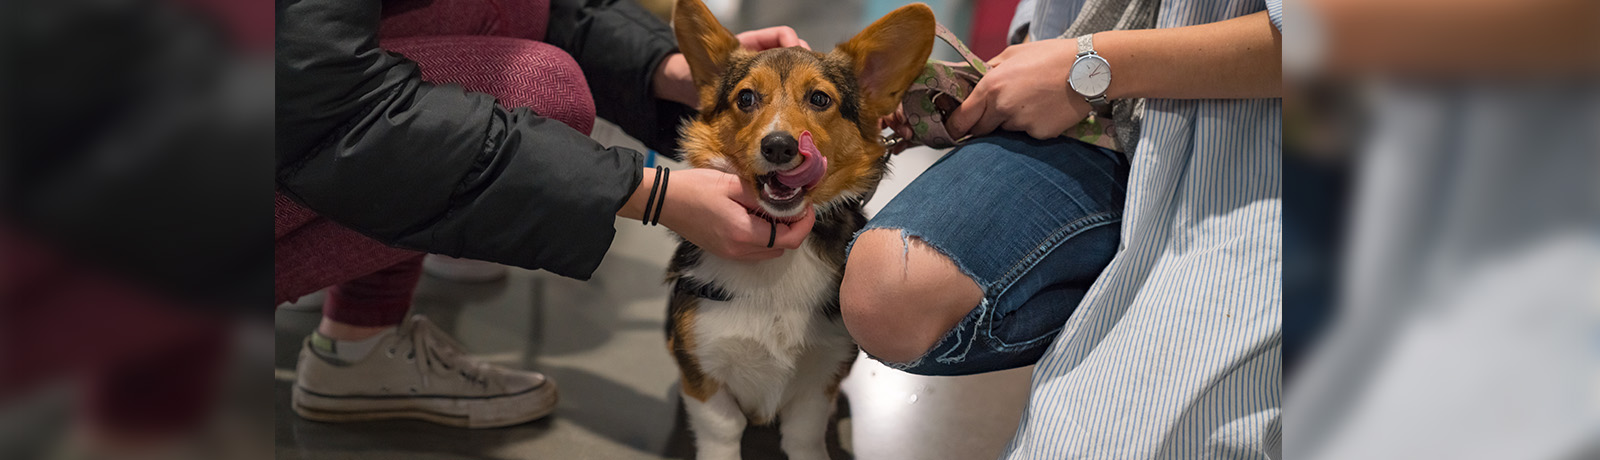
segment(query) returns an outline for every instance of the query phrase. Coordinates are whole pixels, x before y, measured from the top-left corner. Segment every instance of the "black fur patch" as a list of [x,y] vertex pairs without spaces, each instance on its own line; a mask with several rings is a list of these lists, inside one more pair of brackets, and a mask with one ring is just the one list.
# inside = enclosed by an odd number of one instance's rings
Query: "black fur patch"
[[680,245],[669,262],[668,282],[673,281],[680,276],[682,270],[698,264],[702,255],[701,249],[692,244],[681,244],[686,242],[679,237]]
[[[667,283],[674,284],[683,277],[683,270],[698,264],[702,256],[702,250],[697,246],[679,237],[680,244],[669,263],[666,279]],[[690,308],[694,305],[694,297],[674,290],[669,301],[668,312],[669,319],[666,324],[666,334],[669,340],[674,337],[674,319],[683,309]]]
[[745,59],[735,59],[731,61],[728,68],[719,78],[715,105],[708,111],[702,113],[702,120],[711,121],[715,116],[731,107],[730,96],[733,88],[747,77],[753,64],[758,58],[747,58]]
[[689,324],[687,324],[688,317],[698,304],[699,298],[675,292],[669,299],[669,317],[666,323],[667,339],[672,354],[679,367],[685,386],[682,390],[687,394],[709,396],[708,379],[703,369],[699,366],[690,349],[693,337],[681,337],[676,328],[681,327],[685,328],[683,335],[687,335]]
[[778,71],[780,82],[786,82],[789,70],[802,65],[803,60],[817,61],[814,55],[801,49],[789,48],[782,48],[762,53],[759,57],[762,63]]
[[[846,249],[856,232],[865,226],[867,220],[863,211],[863,201],[852,199],[834,205],[825,213],[819,213],[810,236],[820,257],[824,260],[839,267],[840,278],[834,285],[842,283],[843,267],[846,261]],[[826,318],[839,319],[841,314],[837,288],[824,304],[820,306]]]
[[733,296],[714,283],[706,282],[685,276],[680,276],[674,285],[673,290],[675,294],[685,294],[704,299],[719,301],[731,301]]
[[854,71],[850,64],[829,59],[823,61],[823,71],[824,77],[836,86],[840,92],[838,107],[842,117],[860,126],[861,96],[860,91]]
[[866,220],[863,210],[864,204],[859,199],[848,199],[830,206],[827,212],[818,214],[809,239],[815,244],[822,259],[838,266],[844,266],[847,246],[854,234],[866,225]]

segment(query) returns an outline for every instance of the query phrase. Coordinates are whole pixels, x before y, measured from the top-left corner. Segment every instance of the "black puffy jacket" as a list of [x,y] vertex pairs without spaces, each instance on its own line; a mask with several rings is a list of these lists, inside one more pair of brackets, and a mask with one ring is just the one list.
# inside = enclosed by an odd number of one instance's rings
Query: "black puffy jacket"
[[[322,215],[387,244],[434,253],[500,262],[587,280],[613,240],[615,214],[641,181],[642,155],[624,148],[605,148],[562,123],[541,117],[526,108],[503,108],[489,95],[422,81],[416,63],[377,47],[381,0],[277,0],[276,22],[276,183],[279,190]],[[651,93],[652,72],[676,49],[671,28],[629,0],[553,0],[547,41],[573,56],[594,91],[597,113],[662,153],[674,153],[677,122],[693,113],[687,106],[655,98]]]

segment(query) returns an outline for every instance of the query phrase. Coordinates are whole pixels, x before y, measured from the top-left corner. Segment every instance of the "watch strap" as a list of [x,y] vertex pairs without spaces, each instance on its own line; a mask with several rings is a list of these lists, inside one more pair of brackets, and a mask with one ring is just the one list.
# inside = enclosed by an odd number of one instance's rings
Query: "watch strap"
[[1091,106],[1097,116],[1104,119],[1110,120],[1113,116],[1110,101],[1103,96],[1091,98],[1086,98],[1087,101]]
[[[1102,95],[1094,97],[1084,96],[1098,117],[1104,118],[1109,121],[1112,117],[1112,110],[1109,101]],[[1086,34],[1076,38],[1077,48],[1077,56],[1080,57],[1088,55],[1098,55],[1093,47],[1093,34]]]

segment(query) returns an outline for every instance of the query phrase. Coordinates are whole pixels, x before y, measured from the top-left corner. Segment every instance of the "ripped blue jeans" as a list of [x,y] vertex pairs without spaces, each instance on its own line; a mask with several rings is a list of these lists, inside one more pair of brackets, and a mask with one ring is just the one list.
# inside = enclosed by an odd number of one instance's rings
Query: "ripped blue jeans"
[[983,301],[920,358],[906,363],[885,362],[892,367],[922,375],[963,375],[1014,368],[1036,363],[1056,336],[1094,281],[1119,249],[1120,227],[1128,176],[1128,160],[1120,153],[1067,138],[1039,141],[1020,134],[1007,133],[975,139],[949,153],[912,182],[867,223],[863,231],[879,228],[901,230],[903,238],[915,237],[946,256],[984,291]]

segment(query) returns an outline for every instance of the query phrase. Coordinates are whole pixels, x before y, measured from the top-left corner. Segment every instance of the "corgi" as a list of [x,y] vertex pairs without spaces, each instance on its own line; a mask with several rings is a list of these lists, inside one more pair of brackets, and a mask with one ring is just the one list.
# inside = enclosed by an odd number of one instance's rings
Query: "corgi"
[[752,212],[774,221],[792,222],[802,218],[801,212],[816,212],[815,226],[801,247],[772,260],[746,262],[721,259],[683,240],[670,262],[667,279],[673,286],[668,308],[667,345],[680,370],[680,388],[700,459],[737,459],[746,425],[778,422],[783,452],[792,460],[828,459],[824,438],[841,382],[858,353],[844,326],[839,311],[839,293],[848,242],[866,222],[862,207],[887,170],[885,148],[879,142],[879,118],[891,113],[927,62],[933,46],[935,18],[928,6],[918,3],[895,10],[827,54],[794,47],[754,52],[743,50],[734,35],[721,25],[700,0],[677,0],[673,15],[675,33],[697,88],[701,113],[682,128],[681,154],[690,165],[736,174],[760,204]]

